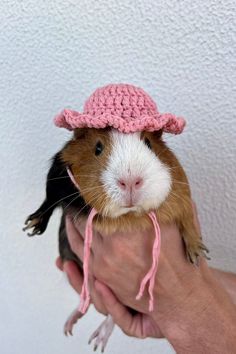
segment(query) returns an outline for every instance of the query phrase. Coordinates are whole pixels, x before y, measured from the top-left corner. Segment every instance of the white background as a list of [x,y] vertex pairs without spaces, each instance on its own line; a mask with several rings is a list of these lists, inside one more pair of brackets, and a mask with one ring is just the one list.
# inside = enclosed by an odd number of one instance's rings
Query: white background
[[[236,217],[235,157],[236,153],[235,40],[236,36],[235,1],[206,0],[190,1],[168,0],[162,1],[102,0],[12,1],[1,0],[0,7],[0,155],[1,159],[0,188],[1,197],[0,210],[0,324],[1,354],[40,354],[91,353],[92,349],[87,346],[87,339],[102,319],[92,311],[77,325],[73,339],[63,338],[62,327],[67,314],[79,303],[77,297],[69,287],[65,279],[55,268],[54,261],[57,255],[57,240],[58,214],[54,216],[46,233],[35,239],[28,239],[21,230],[25,217],[36,209],[44,197],[45,177],[50,158],[70,136],[67,131],[53,127],[52,119],[64,106],[81,110],[85,99],[99,86],[113,82],[125,82],[141,86],[154,98],[161,112],[168,111],[186,117],[188,124],[184,135],[166,137],[181,160],[189,176],[194,197],[198,205],[204,238],[211,251],[212,264],[236,272]],[[117,330],[109,342],[107,353],[172,353],[171,348],[163,341],[130,339]]]

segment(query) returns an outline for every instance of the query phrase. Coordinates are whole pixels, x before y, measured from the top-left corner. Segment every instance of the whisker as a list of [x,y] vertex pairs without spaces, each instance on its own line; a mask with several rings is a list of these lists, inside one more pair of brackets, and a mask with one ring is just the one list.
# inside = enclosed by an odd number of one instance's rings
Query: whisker
[[[47,179],[47,181],[57,180],[59,179],[63,179],[70,178],[69,174],[68,176],[64,176],[58,177]],[[77,174],[72,175],[75,177],[91,177],[91,175]]]
[[[99,158],[95,156],[95,158],[99,165],[105,168],[107,167]],[[109,155],[105,155],[105,157],[109,157]]]
[[92,204],[98,200],[100,200],[98,199],[102,196],[98,195],[97,194],[97,198],[93,198],[88,202],[90,203],[86,203],[75,215],[73,219],[74,223],[75,222],[79,219],[78,218],[82,211],[86,206],[90,206],[91,208],[91,204]]
[[70,178],[69,174],[68,176],[64,176],[58,177],[47,179],[47,181],[51,181],[55,180],[62,179]]
[[185,182],[183,182],[173,179],[173,182],[177,184],[181,184],[184,185],[189,186],[189,184]]
[[171,196],[172,195],[176,198],[182,201],[186,198],[183,196],[180,197],[180,196],[176,194],[172,191],[171,191],[169,195]]
[[88,206],[90,205],[86,203],[74,216],[73,218],[73,222],[77,222],[78,220],[78,218],[81,213],[86,207],[87,206]]
[[87,192],[99,190],[101,187],[99,186],[96,186],[92,187],[88,187],[80,190],[81,192],[81,194],[87,193]]
[[78,191],[77,191],[73,193],[68,195],[67,196],[62,198],[54,203],[44,211],[41,215],[42,216],[43,215],[55,205],[59,203],[63,200],[69,197],[79,193]]
[[181,167],[179,166],[167,166],[170,170],[179,169]]
[[74,198],[72,199],[64,209],[63,211],[65,211],[69,206],[70,205],[78,198],[80,197],[80,194],[79,194]]

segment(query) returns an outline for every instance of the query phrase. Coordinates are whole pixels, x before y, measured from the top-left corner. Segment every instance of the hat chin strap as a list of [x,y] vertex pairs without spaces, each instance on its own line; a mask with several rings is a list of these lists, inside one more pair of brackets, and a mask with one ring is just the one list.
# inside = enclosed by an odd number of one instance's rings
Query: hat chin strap
[[69,176],[71,180],[78,190],[80,190],[80,188],[77,182],[76,182],[74,177],[69,167],[67,165],[66,169]]
[[[152,211],[147,214],[152,221],[155,233],[155,238],[152,251],[152,265],[148,272],[143,279],[140,285],[140,288],[136,298],[138,301],[142,297],[146,286],[149,281],[148,291],[149,295],[149,312],[153,311],[154,307],[154,302],[153,293],[160,252],[161,246],[161,234],[160,229],[155,212]],[[88,270],[92,240],[93,236],[93,219],[98,213],[94,207],[90,212],[86,223],[84,243],[84,258],[83,267],[84,279],[80,299],[79,311],[84,314],[87,310],[89,306],[90,302],[90,296],[88,280]],[[78,184],[75,180],[71,170],[67,166],[67,172],[72,182],[76,187],[76,188],[80,189]]]

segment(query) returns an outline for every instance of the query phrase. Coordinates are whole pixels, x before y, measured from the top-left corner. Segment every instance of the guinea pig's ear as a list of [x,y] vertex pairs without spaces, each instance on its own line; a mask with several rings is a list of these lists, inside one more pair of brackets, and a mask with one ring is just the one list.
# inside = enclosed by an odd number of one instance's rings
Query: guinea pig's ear
[[76,128],[74,131],[74,137],[75,141],[77,139],[81,139],[85,137],[87,133],[88,129],[89,128]]
[[163,133],[163,129],[159,129],[161,130],[155,131],[154,130],[153,135],[155,139],[160,139],[161,138]]

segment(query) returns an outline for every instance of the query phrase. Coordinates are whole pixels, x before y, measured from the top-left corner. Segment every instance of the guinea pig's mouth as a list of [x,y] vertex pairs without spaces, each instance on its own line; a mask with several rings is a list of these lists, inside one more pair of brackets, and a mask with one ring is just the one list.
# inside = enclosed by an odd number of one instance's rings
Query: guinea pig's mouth
[[129,204],[122,206],[125,208],[132,208],[136,206],[132,203],[129,203]]
[[111,209],[113,210],[109,210],[109,212],[110,216],[115,218],[120,216],[131,212],[134,213],[143,213],[144,211],[142,207],[138,205],[118,205],[115,207]]
[[135,206],[124,206],[120,208],[128,211],[136,211],[139,209]]

